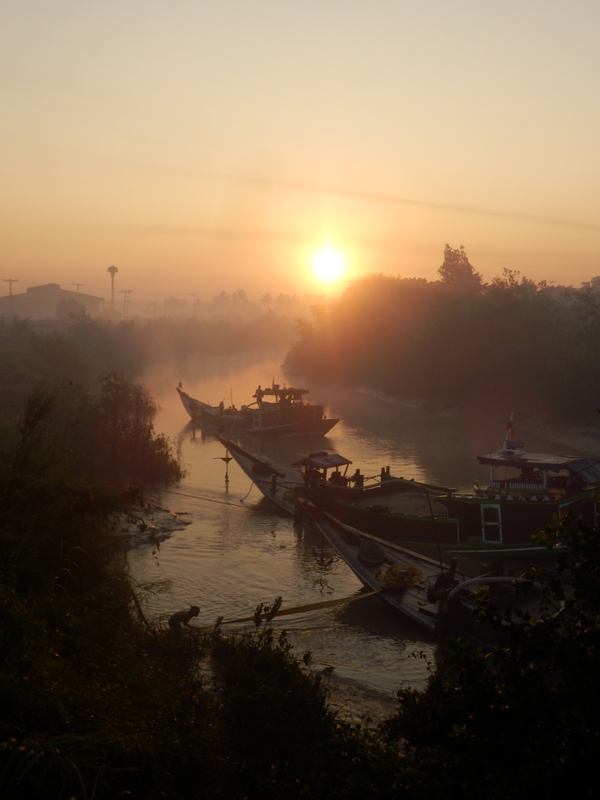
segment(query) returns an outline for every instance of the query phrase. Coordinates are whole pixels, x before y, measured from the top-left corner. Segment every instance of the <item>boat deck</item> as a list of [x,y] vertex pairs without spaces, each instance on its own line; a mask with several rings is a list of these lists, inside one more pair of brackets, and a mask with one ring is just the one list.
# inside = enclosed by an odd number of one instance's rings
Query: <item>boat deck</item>
[[447,509],[432,496],[427,497],[426,493],[414,491],[395,494],[387,494],[382,497],[365,497],[354,499],[349,498],[347,502],[385,513],[385,508],[391,513],[431,518],[432,515],[438,517],[448,517]]

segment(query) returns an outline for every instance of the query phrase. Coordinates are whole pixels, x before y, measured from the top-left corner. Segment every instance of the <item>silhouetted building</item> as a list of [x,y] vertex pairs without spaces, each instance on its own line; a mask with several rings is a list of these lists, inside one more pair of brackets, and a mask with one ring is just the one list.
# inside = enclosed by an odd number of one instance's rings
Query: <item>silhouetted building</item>
[[15,316],[35,320],[62,317],[67,318],[72,314],[86,313],[94,317],[99,316],[103,310],[104,298],[62,289],[59,284],[50,283],[38,286],[30,287],[23,293],[0,297],[0,316]]

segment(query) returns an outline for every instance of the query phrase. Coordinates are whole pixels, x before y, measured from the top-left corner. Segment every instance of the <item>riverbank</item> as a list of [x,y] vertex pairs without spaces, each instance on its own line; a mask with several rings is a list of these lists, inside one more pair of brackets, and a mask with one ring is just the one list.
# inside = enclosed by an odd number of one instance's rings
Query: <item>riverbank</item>
[[398,701],[396,695],[373,688],[364,683],[352,679],[339,677],[333,674],[324,678],[324,683],[327,693],[329,710],[342,722],[355,725],[367,725],[370,729],[375,728],[391,716],[397,711]]

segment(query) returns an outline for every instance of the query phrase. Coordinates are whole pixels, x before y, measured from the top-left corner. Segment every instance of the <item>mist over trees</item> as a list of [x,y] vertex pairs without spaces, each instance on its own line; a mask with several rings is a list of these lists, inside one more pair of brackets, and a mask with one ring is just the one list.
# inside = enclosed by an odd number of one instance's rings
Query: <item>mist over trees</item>
[[600,395],[600,370],[597,356],[600,343],[600,277],[579,288],[549,286],[545,281],[536,283],[508,268],[486,285],[469,261],[464,246],[456,250],[446,245],[439,281],[397,278],[372,274],[353,283],[334,304],[313,307],[313,319],[298,324],[298,340],[289,351],[285,366],[288,371],[302,373],[313,379],[365,386],[402,399],[429,401],[442,406],[473,401],[477,398],[517,405],[527,413],[551,409],[570,414],[595,413]]
[[147,369],[168,367],[183,377],[193,374],[206,359],[284,350],[292,340],[296,316],[281,311],[290,301],[282,297],[263,299],[260,314],[251,317],[202,319],[194,316],[160,317],[155,319],[114,322],[92,319],[84,313],[70,314],[60,319],[36,321],[0,318],[0,413],[22,403],[27,395],[44,380],[49,387],[65,381],[75,382],[88,392],[99,392],[101,388],[100,377],[112,372],[128,380],[138,379]]

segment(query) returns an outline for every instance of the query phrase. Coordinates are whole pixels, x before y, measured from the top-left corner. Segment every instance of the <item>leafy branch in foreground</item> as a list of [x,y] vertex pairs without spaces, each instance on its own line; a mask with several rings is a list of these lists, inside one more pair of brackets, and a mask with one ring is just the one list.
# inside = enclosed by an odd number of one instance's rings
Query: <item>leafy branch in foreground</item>
[[[416,784],[438,792],[438,797],[453,797],[458,790],[489,798],[521,797],[531,790],[553,796],[568,791],[576,774],[582,795],[594,788],[600,724],[596,710],[600,702],[600,689],[597,677],[600,666],[600,539],[597,530],[565,518],[558,528],[568,545],[558,556],[558,570],[567,581],[552,580],[546,587],[549,600],[562,610],[547,614],[538,623],[517,617],[508,623],[505,616],[484,608],[482,614],[489,622],[504,623],[507,638],[489,654],[465,641],[453,642],[430,678],[425,692],[399,691],[399,712],[386,724],[389,741],[404,741],[408,758],[407,765]],[[543,538],[551,547],[555,542],[556,528],[547,530]]]

